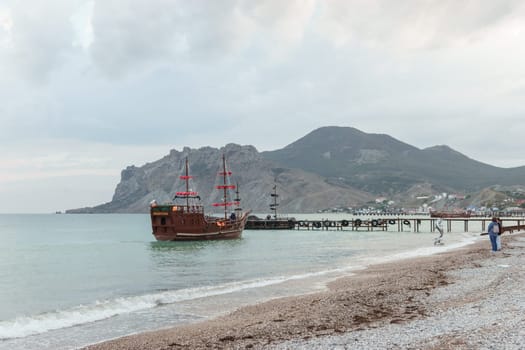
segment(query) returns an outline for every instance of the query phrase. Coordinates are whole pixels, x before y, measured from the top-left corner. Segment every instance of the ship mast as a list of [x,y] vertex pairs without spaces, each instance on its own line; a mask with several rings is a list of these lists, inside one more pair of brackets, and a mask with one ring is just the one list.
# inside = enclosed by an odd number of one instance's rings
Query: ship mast
[[186,190],[186,207],[187,213],[189,210],[189,169],[188,159],[186,156],[185,163],[185,175],[183,175],[184,180],[185,178]]
[[275,184],[273,187],[273,193],[271,193],[271,197],[273,198],[273,203],[270,204],[270,208],[273,212],[274,213],[273,215],[276,220],[277,218],[277,208],[279,204],[277,202],[278,195],[276,189],[277,186]]
[[200,199],[198,192],[192,191],[190,191],[189,182],[189,180],[193,178],[193,177],[189,175],[189,166],[188,157],[186,157],[185,160],[185,169],[184,174],[179,177],[180,179],[185,181],[185,191],[177,192],[176,192],[174,199],[179,198],[184,198],[186,202],[186,210],[189,211],[190,203],[189,198],[196,199]]
[[217,186],[216,185],[216,189],[223,190],[223,197],[221,203],[213,203],[213,206],[217,207],[222,206],[224,207],[224,219],[227,220],[228,218],[228,207],[234,205],[239,205],[239,201],[228,202],[228,190],[237,188],[235,185],[228,184],[228,177],[232,175],[231,171],[227,171],[226,166],[225,156],[223,153],[222,160],[222,170],[219,174],[222,178],[222,184]]
[[[226,169],[225,156],[223,153],[222,158],[222,164],[223,172],[222,170],[223,182],[223,202],[226,203],[227,201],[227,176]],[[224,208],[224,215],[225,221],[228,217],[227,212],[227,205],[225,205]]]
[[234,198],[234,202],[236,206],[235,210],[239,215],[242,210],[241,206],[240,208],[240,203],[241,199],[239,193],[239,186],[237,182],[236,184],[236,189],[235,194],[236,192],[236,197]]

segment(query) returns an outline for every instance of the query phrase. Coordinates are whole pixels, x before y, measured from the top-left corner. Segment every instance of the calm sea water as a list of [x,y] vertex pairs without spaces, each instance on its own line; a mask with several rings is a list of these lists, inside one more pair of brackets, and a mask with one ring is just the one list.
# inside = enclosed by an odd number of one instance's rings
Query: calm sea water
[[[435,247],[432,242],[437,233],[324,231],[245,231],[241,239],[228,241],[158,243],[153,240],[148,215],[107,214],[103,215],[0,215],[0,349],[71,349],[128,334],[199,320],[226,312],[241,306],[280,296],[310,292],[323,288],[326,282],[374,262],[393,260],[405,257],[430,254],[466,244],[479,238],[480,228],[472,228],[473,233],[446,233],[445,246]],[[346,215],[295,215],[299,219],[350,219]]]

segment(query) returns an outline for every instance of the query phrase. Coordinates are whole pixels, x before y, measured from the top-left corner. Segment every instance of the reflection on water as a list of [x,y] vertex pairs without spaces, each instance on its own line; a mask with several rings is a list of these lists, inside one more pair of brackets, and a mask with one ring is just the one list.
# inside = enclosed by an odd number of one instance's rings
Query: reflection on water
[[180,252],[193,251],[202,249],[210,247],[220,248],[222,246],[232,246],[240,244],[242,238],[237,239],[227,240],[214,240],[192,241],[156,241],[150,243],[150,249],[153,251],[161,251],[159,252],[167,251]]
[[185,241],[174,241],[152,242],[149,245],[151,268],[162,276],[164,283],[170,280],[173,281],[175,276],[187,278],[189,275],[191,282],[200,285],[210,282],[209,273],[213,272],[215,277],[231,274],[225,279],[230,281],[233,276],[225,266],[234,266],[240,261],[245,260],[241,257],[246,253],[243,247],[244,243],[242,239],[236,239],[232,240]]

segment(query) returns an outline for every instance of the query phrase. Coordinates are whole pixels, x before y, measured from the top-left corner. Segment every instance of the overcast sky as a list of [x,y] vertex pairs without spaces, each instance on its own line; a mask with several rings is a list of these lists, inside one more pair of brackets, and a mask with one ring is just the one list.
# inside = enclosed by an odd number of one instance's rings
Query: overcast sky
[[159,159],[174,148],[210,146],[220,147],[228,143],[251,144],[261,151],[281,148],[321,126],[350,126],[366,132],[386,134],[420,148],[444,144],[474,159],[502,167],[525,166],[523,153],[525,96],[525,10],[524,1],[391,0],[276,0],[238,1],[117,0],[1,0],[0,5],[0,212],[49,212],[110,202],[122,168]]

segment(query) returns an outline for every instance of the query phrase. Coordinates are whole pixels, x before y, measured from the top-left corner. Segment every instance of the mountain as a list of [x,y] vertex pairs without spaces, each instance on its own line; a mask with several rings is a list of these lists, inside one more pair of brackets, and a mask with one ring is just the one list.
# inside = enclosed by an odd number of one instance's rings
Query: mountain
[[[311,212],[330,207],[353,207],[362,205],[383,195],[399,203],[414,206],[422,203],[417,197],[444,192],[474,193],[490,186],[525,186],[525,167],[506,169],[496,167],[476,161],[444,145],[420,149],[383,134],[368,134],[351,127],[322,127],[281,149],[260,153],[254,147],[229,144],[220,149],[209,147],[194,149],[186,147],[181,151],[173,150],[165,157],[140,167],[130,166],[122,171],[121,179],[110,202],[93,207],[67,210],[71,213],[147,212],[149,203],[153,199],[161,202],[170,201],[175,192],[183,190],[183,185],[179,177],[183,172],[185,157],[189,159],[194,186],[193,190],[199,192],[206,206],[218,201],[220,194],[214,188],[222,154],[226,156],[228,165],[234,173],[233,181],[239,184],[243,207],[258,213],[269,213],[270,195],[273,185],[277,185],[280,196],[280,213]],[[477,199],[485,197],[473,195]]]
[[323,127],[312,132],[293,143],[279,150],[261,153],[263,157],[291,167],[302,169],[318,174],[330,180],[336,179],[345,184],[373,194],[393,194],[405,191],[419,183],[430,183],[436,191],[455,191],[466,192],[477,191],[485,187],[497,184],[504,185],[525,184],[525,167],[510,169],[499,168],[476,161],[446,146],[438,146],[427,148],[422,150],[382,134],[368,134],[349,127]]
[[229,144],[220,149],[206,147],[198,149],[184,148],[182,152],[171,150],[169,154],[161,159],[140,167],[130,166],[121,172],[121,179],[110,202],[94,207],[76,209],[65,211],[69,213],[138,213],[148,211],[150,201],[154,199],[159,203],[170,201],[176,192],[184,190],[184,183],[178,178],[183,172],[186,156],[189,159],[193,190],[198,192],[207,208],[213,203],[221,200],[221,193],[214,188],[219,182],[218,175],[222,154],[226,156],[228,167],[233,173],[232,180],[239,184],[242,206],[258,213],[268,213],[271,200],[270,194],[274,185],[278,186],[280,209],[284,212],[313,212],[320,208],[339,206],[354,206],[374,199],[370,194],[352,188],[346,185],[335,185],[328,182],[321,176],[298,169],[290,169],[265,158],[252,146],[242,146],[234,144]]

